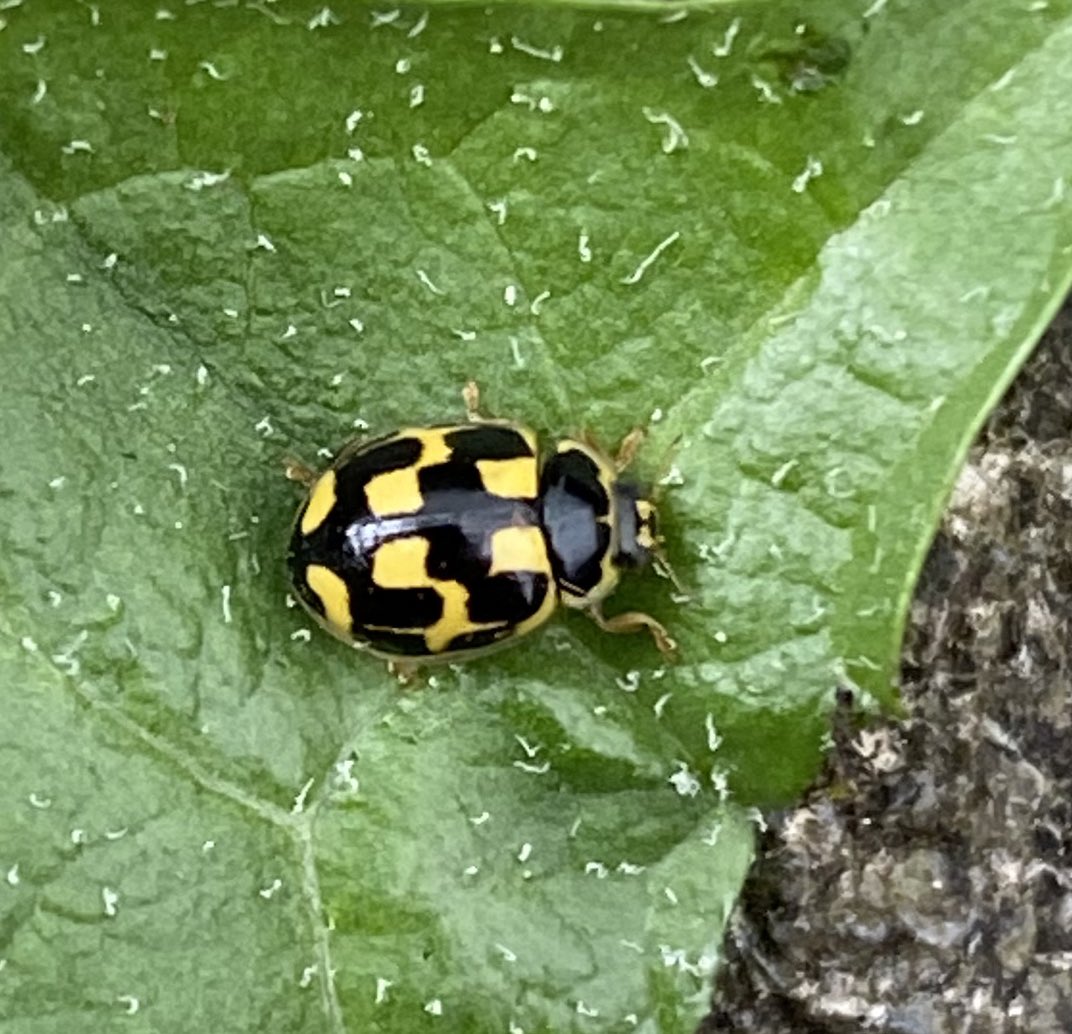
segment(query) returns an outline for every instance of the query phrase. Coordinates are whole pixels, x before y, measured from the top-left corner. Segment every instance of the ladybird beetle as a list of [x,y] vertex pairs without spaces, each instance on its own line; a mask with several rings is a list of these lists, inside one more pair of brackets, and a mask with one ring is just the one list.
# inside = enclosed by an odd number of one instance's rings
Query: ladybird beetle
[[660,651],[670,655],[676,646],[663,626],[647,614],[632,612],[606,618],[601,606],[625,569],[639,567],[659,552],[655,507],[635,485],[619,477],[634,456],[643,433],[632,431],[612,460],[588,437],[563,439],[541,465],[534,432],[518,423],[481,416],[478,387],[471,382],[464,391],[468,420],[464,423],[404,428],[375,440],[349,442],[322,474],[290,461],[286,473],[309,489],[295,522],[288,553],[289,576],[295,595],[321,625],[341,639],[387,659],[403,677],[430,661],[462,659],[510,643],[544,624],[559,603],[585,611],[605,631],[618,633],[648,629]]

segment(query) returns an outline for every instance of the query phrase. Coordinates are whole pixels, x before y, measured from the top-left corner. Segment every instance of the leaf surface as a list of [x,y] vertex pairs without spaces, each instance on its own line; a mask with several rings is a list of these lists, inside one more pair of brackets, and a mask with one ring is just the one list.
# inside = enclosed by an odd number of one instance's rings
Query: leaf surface
[[[0,682],[5,722],[0,730],[0,1009],[15,1034],[68,1030],[73,1021],[132,1031],[687,1031],[703,1006],[723,924],[752,854],[750,807],[789,799],[813,773],[836,686],[890,703],[904,609],[919,562],[966,445],[1070,283],[1070,5],[823,3],[800,12],[782,3],[739,5],[686,17],[522,8],[334,11],[288,3],[156,8],[34,2],[4,11],[0,43],[0,431]],[[681,640],[682,662],[663,666],[647,641],[611,639],[573,614],[518,649],[438,673],[420,693],[401,693],[377,664],[329,640],[286,604],[281,559],[297,498],[278,473],[281,456],[335,448],[359,427],[453,418],[469,376],[481,380],[488,406],[553,436],[589,426],[610,442],[638,421],[652,424],[640,471],[658,478],[669,551],[693,598],[676,604],[669,584],[649,573],[624,586],[614,606],[650,608]]]

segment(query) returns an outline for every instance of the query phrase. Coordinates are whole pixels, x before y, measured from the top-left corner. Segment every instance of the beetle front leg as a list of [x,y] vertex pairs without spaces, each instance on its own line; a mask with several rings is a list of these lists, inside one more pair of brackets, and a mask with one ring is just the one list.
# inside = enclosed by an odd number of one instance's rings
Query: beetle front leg
[[603,631],[615,634],[625,634],[647,630],[652,637],[658,650],[666,657],[671,658],[675,656],[677,651],[677,644],[663,625],[654,618],[644,612],[630,611],[607,619],[597,605],[587,609],[586,613]]
[[614,461],[618,473],[625,471],[632,463],[647,433],[643,427],[637,426],[627,433],[620,443],[616,452]]

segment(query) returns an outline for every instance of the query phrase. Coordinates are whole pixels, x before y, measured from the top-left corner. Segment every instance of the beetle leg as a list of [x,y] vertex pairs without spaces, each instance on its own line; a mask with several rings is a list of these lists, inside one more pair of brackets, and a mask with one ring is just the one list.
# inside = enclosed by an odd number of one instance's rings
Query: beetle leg
[[604,616],[599,606],[594,606],[587,609],[587,613],[603,631],[618,634],[630,633],[646,630],[651,634],[657,648],[664,656],[671,657],[676,654],[677,644],[662,624],[648,614],[634,611],[623,613],[610,618]]
[[463,389],[462,394],[466,409],[466,415],[468,420],[475,423],[484,422],[488,420],[480,411],[480,391],[479,384],[474,380],[469,380]]
[[283,458],[284,474],[288,479],[299,483],[310,489],[320,475],[314,470],[295,458],[288,456]]
[[416,679],[419,669],[419,664],[412,660],[399,659],[387,662],[388,673],[396,678],[400,685],[407,687],[412,687]]
[[615,456],[615,466],[619,472],[626,470],[632,463],[645,437],[646,432],[643,427],[637,426],[627,433],[620,443]]
[[582,426],[577,433],[577,439],[585,445],[601,456],[606,456],[606,451],[596,435],[588,426]]

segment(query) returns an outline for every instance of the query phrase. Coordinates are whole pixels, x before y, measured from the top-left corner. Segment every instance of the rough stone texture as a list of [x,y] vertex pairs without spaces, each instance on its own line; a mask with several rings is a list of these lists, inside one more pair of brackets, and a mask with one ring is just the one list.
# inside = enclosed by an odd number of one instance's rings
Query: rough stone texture
[[760,856],[726,940],[727,963],[718,979],[718,1006],[700,1032],[955,1034],[1072,1032],[1072,441],[1072,305],[1068,303],[980,436],[929,555],[914,604],[902,661],[906,719],[858,729],[848,705],[839,717],[836,745],[821,781],[797,808],[770,818]]

